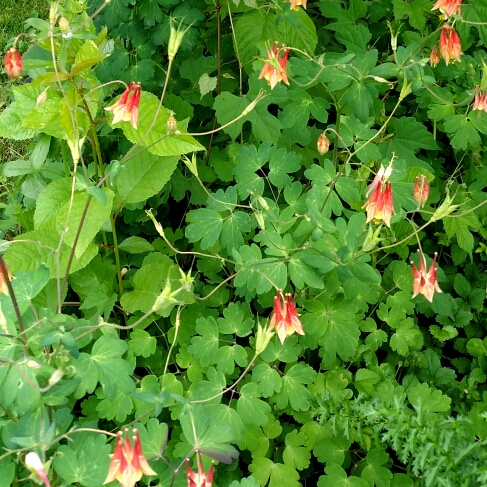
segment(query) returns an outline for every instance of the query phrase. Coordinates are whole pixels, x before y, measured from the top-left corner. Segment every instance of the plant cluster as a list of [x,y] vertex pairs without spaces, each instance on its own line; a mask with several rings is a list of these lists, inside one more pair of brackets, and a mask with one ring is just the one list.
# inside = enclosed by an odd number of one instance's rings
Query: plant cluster
[[487,136],[487,0],[348,1],[178,0],[51,0],[48,19],[28,19],[29,32],[9,43],[4,60],[10,102],[0,115],[0,136],[29,144],[23,158],[2,164],[0,292],[0,487],[24,484],[27,479],[49,487],[95,487],[109,483],[201,487],[297,487],[301,485],[372,487],[486,486],[487,397],[486,274],[487,169],[482,149]]

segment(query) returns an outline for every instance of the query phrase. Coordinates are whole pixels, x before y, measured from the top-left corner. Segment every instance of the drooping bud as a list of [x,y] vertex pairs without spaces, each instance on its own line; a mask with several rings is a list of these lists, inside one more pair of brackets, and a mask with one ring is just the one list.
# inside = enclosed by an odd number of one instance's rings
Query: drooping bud
[[435,45],[432,50],[430,56],[429,62],[432,67],[436,67],[438,64],[440,60],[440,58],[438,52],[437,46]]
[[33,477],[37,482],[41,482],[47,487],[51,487],[46,471],[45,467],[42,462],[38,455],[34,452],[31,452],[26,455],[25,460],[26,467],[31,471]]
[[59,29],[60,27],[61,32],[65,34],[69,32],[70,28],[69,21],[64,17],[60,17],[58,21]]
[[329,151],[330,141],[327,136],[323,133],[318,137],[317,142],[317,148],[318,152],[322,155],[326,154]]
[[23,69],[23,65],[21,56],[19,52],[15,48],[11,48],[7,51],[4,62],[4,67],[8,76],[12,79],[17,79],[21,77]]
[[429,192],[429,184],[426,176],[422,175],[416,177],[414,186],[413,195],[416,202],[421,209],[425,204],[428,198]]
[[173,115],[173,113],[172,112],[169,118],[168,117],[167,124],[168,132],[170,133],[174,132],[177,128],[177,122]]

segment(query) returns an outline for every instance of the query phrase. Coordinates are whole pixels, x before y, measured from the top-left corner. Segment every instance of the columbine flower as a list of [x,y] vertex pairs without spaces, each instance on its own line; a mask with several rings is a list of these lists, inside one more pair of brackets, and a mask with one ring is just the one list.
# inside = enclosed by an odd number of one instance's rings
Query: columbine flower
[[[268,56],[259,76],[259,79],[265,78],[272,89],[282,80],[287,85],[289,85],[286,70],[286,66],[290,49],[285,49],[284,45],[277,49],[277,40],[269,52]],[[285,51],[284,52],[281,58],[281,51]]]
[[122,439],[123,432],[118,432],[114,453],[110,455],[111,461],[108,474],[104,482],[106,484],[114,480],[118,480],[123,487],[134,487],[136,483],[141,479],[142,474],[149,475],[156,475],[149,465],[143,454],[139,434],[136,429],[133,430],[134,434],[133,438],[134,442],[133,448],[128,434],[128,429],[125,429],[126,437],[124,442]]
[[188,458],[186,461],[186,472],[188,483],[188,487],[211,487],[213,482],[214,474],[214,464],[212,464],[207,474],[205,474],[200,454],[197,452],[198,469],[197,473],[192,470]]
[[437,46],[434,46],[431,52],[429,62],[432,67],[436,67],[439,63],[440,62],[440,58],[438,52]]
[[476,90],[474,100],[472,107],[472,110],[483,110],[487,112],[487,95],[486,93],[481,91],[479,85],[476,85]]
[[388,179],[392,172],[392,165],[391,163],[386,170],[382,164],[369,189],[366,194],[367,198],[372,191],[373,192],[369,200],[364,204],[362,208],[366,208],[367,212],[367,223],[372,220],[383,221],[390,229],[390,222],[392,215],[394,213],[393,203],[392,186]]
[[432,11],[437,9],[448,18],[450,16],[456,13],[456,15],[460,15],[460,11],[462,0],[437,0],[432,9]]
[[32,472],[33,479],[40,483],[40,482],[44,483],[46,487],[51,487],[45,468],[41,460],[35,452],[31,452],[26,455],[25,460],[26,467]]
[[131,82],[127,88],[122,94],[118,101],[112,105],[104,109],[108,111],[113,111],[114,115],[112,124],[115,124],[121,121],[130,121],[131,125],[136,129],[138,124],[138,109],[141,93],[141,88],[140,83]]
[[329,151],[330,141],[327,136],[323,133],[318,137],[317,142],[317,148],[318,152],[322,155],[326,154]]
[[413,195],[416,202],[421,209],[425,204],[428,198],[429,192],[429,184],[426,176],[422,175],[416,177],[414,186]]
[[289,0],[291,5],[291,9],[294,10],[299,10],[299,6],[303,6],[304,9],[306,9],[307,0]]
[[411,261],[413,276],[414,280],[413,287],[413,298],[420,294],[422,294],[429,302],[433,301],[434,292],[442,293],[437,282],[437,270],[436,266],[437,252],[434,253],[434,257],[430,269],[426,273],[426,261],[422,251],[418,250],[420,261],[420,269],[418,270],[413,262]]
[[444,60],[447,65],[449,64],[450,60],[459,61],[461,54],[461,46],[460,39],[458,34],[453,28],[448,25],[444,25],[440,37],[440,53]]
[[305,334],[303,330],[302,325],[296,310],[292,294],[287,292],[283,297],[281,289],[278,293],[274,299],[274,313],[271,318],[269,328],[271,330],[275,328],[280,341],[283,344],[287,336],[291,335],[295,332],[300,335],[304,335]]
[[8,76],[12,79],[18,79],[22,75],[23,67],[22,59],[20,53],[14,48],[10,48],[7,52],[4,61],[4,67]]

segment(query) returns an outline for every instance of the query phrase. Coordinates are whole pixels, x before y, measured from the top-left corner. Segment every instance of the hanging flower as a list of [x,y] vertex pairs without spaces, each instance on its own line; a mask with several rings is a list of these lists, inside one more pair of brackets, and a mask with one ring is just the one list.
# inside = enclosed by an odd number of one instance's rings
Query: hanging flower
[[[289,85],[286,68],[289,52],[290,50],[285,48],[283,43],[280,49],[277,46],[278,42],[276,41],[268,54],[268,56],[259,76],[259,79],[265,78],[272,89],[281,81],[287,85]],[[281,51],[284,51],[282,57],[281,56]]]
[[278,293],[274,299],[274,312],[270,320],[269,329],[276,329],[277,334],[282,344],[283,344],[287,336],[291,335],[295,332],[300,335],[305,335],[303,328],[294,304],[292,293],[286,293],[283,298],[282,290],[278,290]]
[[486,93],[481,91],[479,85],[476,85],[476,90],[474,100],[472,107],[472,110],[483,110],[487,112],[487,95]]
[[420,294],[422,294],[429,302],[433,302],[434,292],[442,293],[437,282],[437,270],[436,266],[437,252],[434,253],[434,257],[430,268],[426,273],[426,261],[423,252],[419,250],[418,251],[420,262],[420,266],[419,271],[412,260],[411,262],[414,282],[413,283],[413,298]]
[[201,455],[197,452],[198,471],[197,473],[192,470],[188,458],[186,461],[186,472],[188,483],[188,487],[211,487],[213,482],[214,474],[214,466],[213,462],[207,474],[206,472],[205,474],[202,462]]
[[113,111],[114,115],[112,124],[115,124],[121,121],[129,121],[134,128],[137,129],[139,115],[138,113],[138,109],[141,93],[141,88],[140,83],[131,82],[127,88],[122,94],[118,101],[112,105],[104,109],[108,111]]
[[31,475],[34,480],[39,483],[41,482],[47,487],[51,487],[46,471],[45,467],[38,455],[34,452],[31,452],[26,455],[25,460],[25,464],[27,468],[31,471],[32,475]]
[[289,0],[291,5],[291,9],[294,10],[299,10],[299,6],[303,6],[304,10],[305,8],[306,10],[307,0]]
[[133,435],[134,446],[132,446],[128,433],[128,429],[125,429],[126,436],[124,442],[122,439],[123,432],[118,432],[114,453],[110,455],[111,461],[108,474],[104,482],[106,484],[117,479],[123,487],[134,487],[136,483],[141,479],[142,474],[149,475],[158,475],[151,468],[143,454],[139,434],[136,429],[133,430],[134,436]]
[[460,16],[460,12],[462,0],[437,0],[432,9],[433,10],[439,9],[442,14],[447,18],[455,14]]
[[458,61],[460,60],[461,52],[461,46],[460,39],[458,34],[453,28],[448,25],[444,25],[440,37],[440,53],[444,60],[447,66],[451,60]]
[[413,195],[416,202],[421,209],[425,204],[428,198],[429,192],[429,184],[426,176],[422,175],[416,177],[414,186]]
[[327,136],[323,133],[318,137],[317,142],[317,148],[318,152],[322,155],[326,154],[329,151],[330,141]]
[[382,164],[369,189],[366,194],[367,198],[372,191],[372,194],[370,198],[363,206],[367,211],[367,223],[373,220],[382,221],[390,228],[390,223],[392,215],[394,213],[393,203],[392,186],[388,179],[392,172],[392,163],[385,169]]
[[14,48],[10,48],[7,52],[4,61],[4,67],[8,76],[12,79],[16,79],[20,78],[22,74],[23,68],[22,58],[19,52]]
[[429,62],[432,67],[436,67],[439,63],[440,62],[440,58],[438,52],[437,46],[435,45],[432,50],[430,56]]

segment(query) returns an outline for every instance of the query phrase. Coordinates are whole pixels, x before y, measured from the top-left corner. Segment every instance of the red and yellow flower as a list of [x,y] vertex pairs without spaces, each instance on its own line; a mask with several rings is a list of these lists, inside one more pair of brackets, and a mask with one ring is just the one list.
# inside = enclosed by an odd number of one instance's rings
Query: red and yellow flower
[[133,439],[134,443],[133,447],[128,434],[128,429],[125,429],[125,442],[122,438],[123,434],[120,430],[119,434],[118,432],[114,453],[110,455],[111,461],[108,474],[104,482],[106,484],[117,479],[123,487],[134,487],[136,483],[140,480],[143,474],[148,475],[156,475],[156,472],[152,470],[142,452],[142,447],[138,431],[134,428],[133,432],[134,434]]
[[294,304],[292,293],[286,293],[283,297],[281,289],[274,299],[274,310],[269,325],[269,329],[275,329],[282,344],[283,344],[287,336],[291,335],[295,332],[300,335],[305,335],[303,328]]
[[447,18],[453,15],[453,14],[460,15],[462,0],[437,0],[432,9],[433,10],[439,9],[442,14]]
[[194,472],[191,468],[188,458],[186,461],[186,472],[188,484],[188,487],[211,487],[213,482],[214,474],[214,466],[213,462],[207,474],[206,472],[205,474],[202,462],[201,455],[197,451],[198,472]]
[[259,79],[265,78],[272,89],[281,81],[287,85],[289,85],[287,74],[287,63],[290,50],[283,45],[279,48],[277,46],[278,42],[276,41],[269,52],[264,65],[259,76]]
[[457,32],[449,25],[444,25],[440,37],[440,53],[442,57],[447,65],[452,61],[460,61],[461,52],[461,45],[459,36]]
[[472,110],[483,110],[487,112],[487,94],[480,89],[479,85],[477,85],[473,104],[472,106]]
[[391,217],[394,212],[393,204],[392,185],[388,180],[392,172],[392,165],[390,164],[386,169],[382,164],[369,189],[366,194],[367,198],[372,191],[372,194],[370,198],[363,206],[367,211],[367,223],[373,220],[382,221],[390,228]]
[[416,267],[413,261],[411,261],[412,270],[414,282],[413,283],[413,298],[420,294],[422,294],[429,302],[433,302],[434,292],[442,293],[437,282],[437,270],[436,266],[437,252],[434,253],[434,257],[430,269],[426,272],[426,260],[422,251],[418,250],[420,265],[419,271]]
[[22,58],[19,52],[14,48],[10,48],[7,52],[4,61],[4,67],[8,76],[12,79],[18,79],[22,75],[23,67]]
[[140,83],[131,82],[127,88],[122,94],[118,101],[112,105],[104,109],[108,111],[113,111],[114,116],[111,124],[115,124],[121,121],[129,121],[134,128],[137,129],[139,116],[138,109],[141,93],[141,88]]

